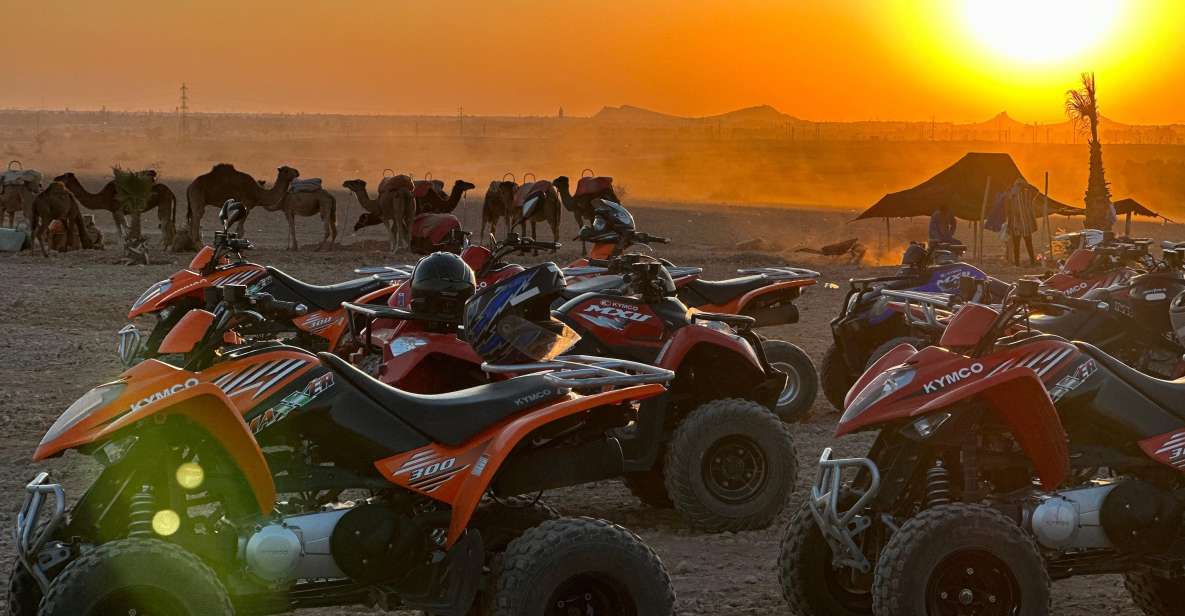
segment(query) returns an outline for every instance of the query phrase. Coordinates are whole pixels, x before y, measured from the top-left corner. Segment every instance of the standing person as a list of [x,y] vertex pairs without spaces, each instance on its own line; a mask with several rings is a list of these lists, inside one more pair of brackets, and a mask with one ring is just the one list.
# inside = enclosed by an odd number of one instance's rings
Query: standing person
[[1007,232],[1010,241],[1013,264],[1020,266],[1020,242],[1023,238],[1029,257],[1029,264],[1033,266],[1037,265],[1032,239],[1032,235],[1037,229],[1037,223],[1033,211],[1032,204],[1036,190],[1019,177],[1014,183],[1009,193],[1007,201]]
[[957,220],[950,208],[948,204],[941,204],[932,214],[930,218],[928,237],[929,243],[933,244],[937,243],[954,244],[961,243],[955,236],[955,232],[957,228]]

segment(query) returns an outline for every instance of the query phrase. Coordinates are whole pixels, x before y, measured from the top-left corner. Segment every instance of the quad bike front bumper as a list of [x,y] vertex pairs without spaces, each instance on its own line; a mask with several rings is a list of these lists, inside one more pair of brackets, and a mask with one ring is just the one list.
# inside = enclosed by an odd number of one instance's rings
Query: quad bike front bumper
[[[870,458],[854,458],[838,459],[832,458],[832,448],[825,448],[819,460],[817,475],[808,500],[810,510],[832,551],[833,565],[853,568],[863,573],[869,573],[873,566],[858,543],[859,536],[872,525],[871,513],[865,511],[865,507],[875,498],[880,486],[880,474],[877,465]],[[844,492],[843,471],[851,468],[864,468],[869,474],[869,483],[867,489],[860,493]]]
[[[70,548],[62,542],[50,541],[65,516],[66,500],[63,487],[55,483],[46,483],[49,477],[48,472],[40,472],[26,487],[26,496],[17,516],[13,536],[19,562],[35,579],[43,592],[47,592],[50,582],[46,572],[70,557]],[[53,499],[52,507],[48,509],[48,519],[39,524],[49,498]]]

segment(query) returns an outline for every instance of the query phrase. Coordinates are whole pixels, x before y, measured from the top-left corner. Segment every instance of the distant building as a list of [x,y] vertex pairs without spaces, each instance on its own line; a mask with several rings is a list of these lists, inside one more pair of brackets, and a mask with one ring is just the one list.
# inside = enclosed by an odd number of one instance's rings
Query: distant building
[[562,106],[559,109],[558,114],[558,118],[563,119],[564,117],[564,110]]

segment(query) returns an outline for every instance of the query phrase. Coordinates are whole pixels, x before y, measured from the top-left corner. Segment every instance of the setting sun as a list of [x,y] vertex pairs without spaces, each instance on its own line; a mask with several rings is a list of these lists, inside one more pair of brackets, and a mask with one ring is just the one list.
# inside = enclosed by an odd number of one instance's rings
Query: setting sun
[[1106,43],[1107,36],[1114,32],[1120,4],[1117,0],[963,0],[963,17],[967,27],[979,42],[1001,56],[1024,64],[1040,64],[1073,60],[1082,53],[1093,50]]

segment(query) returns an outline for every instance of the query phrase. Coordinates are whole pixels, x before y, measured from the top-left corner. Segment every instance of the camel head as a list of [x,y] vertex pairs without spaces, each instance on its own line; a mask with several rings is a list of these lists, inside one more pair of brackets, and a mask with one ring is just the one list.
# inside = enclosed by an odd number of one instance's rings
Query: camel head
[[76,175],[72,172],[67,172],[53,178],[53,181],[56,182],[77,181]]
[[353,191],[366,191],[366,182],[361,179],[351,179],[343,182],[342,186],[348,190]]
[[476,188],[476,185],[466,181],[462,180],[456,180],[454,184],[454,190],[459,190],[463,192]]
[[277,179],[277,183],[285,181],[291,182],[300,176],[299,171],[292,167],[286,166],[282,166],[277,169],[278,173]]
[[552,182],[557,188],[567,189],[569,187],[570,183],[568,176],[559,176],[554,178]]
[[356,232],[361,229],[370,226],[382,224],[382,219],[380,215],[368,212],[363,212],[354,226],[354,231]]

